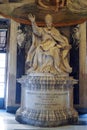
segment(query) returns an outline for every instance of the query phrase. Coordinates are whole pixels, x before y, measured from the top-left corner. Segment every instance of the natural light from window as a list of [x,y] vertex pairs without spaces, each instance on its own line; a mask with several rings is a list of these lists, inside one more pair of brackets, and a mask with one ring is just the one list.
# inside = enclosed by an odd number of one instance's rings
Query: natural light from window
[[5,78],[6,64],[6,54],[4,53],[0,53],[0,98],[4,98],[4,94],[5,84]]

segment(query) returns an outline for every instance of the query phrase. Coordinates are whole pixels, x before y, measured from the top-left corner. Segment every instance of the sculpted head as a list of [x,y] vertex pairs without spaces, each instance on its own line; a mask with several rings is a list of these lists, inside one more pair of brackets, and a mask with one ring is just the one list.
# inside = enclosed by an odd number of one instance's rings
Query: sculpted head
[[50,14],[47,14],[45,17],[45,22],[48,29],[51,29],[52,27],[53,18],[52,17]]

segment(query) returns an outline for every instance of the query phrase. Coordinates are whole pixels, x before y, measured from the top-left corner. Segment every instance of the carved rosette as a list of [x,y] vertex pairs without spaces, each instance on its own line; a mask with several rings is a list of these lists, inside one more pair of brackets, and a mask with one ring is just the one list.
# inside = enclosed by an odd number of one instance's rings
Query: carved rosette
[[32,125],[44,127],[49,127],[56,126],[73,123],[77,121],[78,119],[78,115],[76,111],[74,110],[73,105],[72,97],[73,93],[73,89],[72,85],[77,82],[76,81],[69,77],[53,76],[31,76],[27,75],[18,80],[20,81],[22,85],[22,102],[21,106],[16,113],[16,119],[18,122]]

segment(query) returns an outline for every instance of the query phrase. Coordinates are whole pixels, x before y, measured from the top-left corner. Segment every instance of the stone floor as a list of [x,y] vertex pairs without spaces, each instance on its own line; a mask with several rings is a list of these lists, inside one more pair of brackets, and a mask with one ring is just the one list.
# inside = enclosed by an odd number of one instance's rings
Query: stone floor
[[50,128],[43,128],[35,127],[27,125],[19,124],[15,119],[15,115],[14,114],[6,113],[5,111],[1,110],[0,111],[0,130],[87,130],[87,114],[83,115],[80,115],[79,120],[79,122],[77,124],[64,126],[59,127],[55,128],[56,127]]

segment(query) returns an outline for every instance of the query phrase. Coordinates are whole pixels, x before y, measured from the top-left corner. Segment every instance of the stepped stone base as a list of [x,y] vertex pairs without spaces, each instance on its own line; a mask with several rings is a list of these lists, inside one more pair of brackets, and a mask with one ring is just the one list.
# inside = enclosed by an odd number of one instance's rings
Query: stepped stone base
[[43,127],[54,127],[67,124],[71,124],[77,122],[78,120],[78,114],[73,107],[73,84],[75,83],[75,79],[74,81],[73,78],[65,76],[60,76],[44,75],[40,76],[34,75],[29,75],[22,77],[19,81],[22,85],[22,92],[21,103],[21,107],[17,110],[16,115],[16,120],[21,123],[26,124]]

